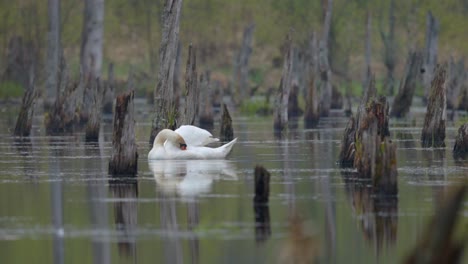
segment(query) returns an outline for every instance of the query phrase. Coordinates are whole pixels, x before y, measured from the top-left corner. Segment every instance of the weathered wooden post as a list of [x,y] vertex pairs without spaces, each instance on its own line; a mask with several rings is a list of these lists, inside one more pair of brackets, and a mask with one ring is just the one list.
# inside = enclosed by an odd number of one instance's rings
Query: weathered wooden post
[[269,189],[270,174],[262,165],[257,165],[254,171],[255,191],[255,195],[253,201],[254,210],[255,216],[255,231],[256,241],[259,242],[266,240],[271,234],[269,208],[268,204],[270,187]]
[[405,68],[404,74],[402,78],[398,92],[393,102],[390,115],[393,117],[397,117],[400,118],[406,116],[410,109],[412,102],[413,97],[419,78],[422,62],[422,54],[418,52],[410,52],[407,61]]
[[456,137],[454,146],[453,151],[453,155],[455,159],[464,159],[468,157],[468,123],[464,123],[458,130],[458,133]]
[[196,68],[196,49],[190,43],[188,51],[188,56],[186,68],[185,81],[185,90],[184,94],[185,98],[185,105],[183,113],[182,113],[180,125],[194,125],[195,121],[198,116],[199,109],[198,109],[200,93],[198,83],[198,76]]
[[137,174],[137,165],[138,155],[134,128],[135,124],[134,115],[134,105],[133,101],[135,92],[131,91],[117,96],[114,115],[113,128],[113,141],[112,139],[113,149],[109,165],[109,174],[116,176],[119,175],[131,175],[133,176]]
[[154,143],[154,139],[160,130],[167,128],[175,128],[176,113],[176,109],[174,109],[173,102],[174,69],[176,61],[176,56],[179,38],[179,32],[180,16],[182,4],[182,0],[166,0],[164,7],[162,20],[163,26],[161,42],[159,54],[159,63],[158,78],[154,93],[154,108],[155,116],[152,123],[152,127],[149,141],[150,147]]
[[320,117],[319,99],[320,97],[318,90],[317,92],[316,76],[318,76],[318,54],[317,50],[318,46],[315,32],[313,32],[310,37],[308,46],[305,53],[306,59],[306,76],[305,80],[306,88],[306,98],[304,118],[305,125],[308,129],[314,127],[318,124]]
[[200,106],[199,113],[199,120],[200,126],[206,128],[211,129],[214,124],[213,110],[212,99],[212,90],[210,85],[210,81],[211,75],[210,71],[206,71],[203,75],[201,73],[199,87],[200,85],[200,95],[199,102],[200,100],[199,108]]
[[248,80],[249,68],[249,61],[252,50],[253,35],[255,28],[255,24],[253,23],[245,27],[243,34],[243,38],[241,47],[236,57],[233,69],[233,75],[232,86],[234,90],[235,97],[235,101],[238,105],[248,96],[249,92],[249,84]]
[[292,31],[291,29],[286,38],[285,45],[284,44],[285,49],[283,69],[282,75],[276,99],[274,117],[274,129],[277,131],[282,131],[287,128],[288,118],[288,105],[291,82],[292,77],[293,57]]
[[426,44],[424,52],[423,72],[423,82],[425,94],[425,100],[430,96],[431,83],[435,75],[435,71],[437,63],[438,44],[439,22],[433,15],[431,11],[427,12],[426,27]]
[[221,124],[220,135],[221,141],[225,141],[227,142],[233,140],[234,136],[234,134],[232,124],[232,120],[227,107],[226,104],[223,104],[223,108]]
[[31,66],[29,74],[29,86],[24,93],[20,110],[15,127],[14,134],[16,136],[22,137],[26,137],[30,135],[32,124],[32,119],[34,111],[35,100],[37,95],[36,91],[34,73],[34,68]]
[[444,147],[445,134],[446,108],[446,88],[447,70],[447,66],[445,63],[444,65],[436,67],[434,78],[431,84],[431,92],[429,98],[421,138],[423,148],[424,147]]
[[89,78],[86,86],[90,91],[88,99],[89,100],[88,105],[91,108],[88,113],[89,114],[86,127],[85,136],[85,142],[97,142],[99,139],[99,134],[101,119],[102,90],[102,86],[100,78],[93,79],[95,78]]

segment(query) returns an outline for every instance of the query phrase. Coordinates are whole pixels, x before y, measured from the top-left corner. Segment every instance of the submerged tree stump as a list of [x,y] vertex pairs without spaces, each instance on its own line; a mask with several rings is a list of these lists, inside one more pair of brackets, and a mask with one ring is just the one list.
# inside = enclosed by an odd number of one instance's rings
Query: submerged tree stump
[[431,93],[428,99],[428,103],[421,138],[423,148],[424,147],[444,147],[445,134],[446,108],[446,89],[447,69],[447,65],[446,64],[437,67],[435,73],[434,78],[431,84]]
[[406,116],[410,109],[412,103],[413,97],[418,81],[422,64],[422,54],[418,52],[410,52],[405,68],[404,74],[397,94],[393,102],[390,115],[394,117],[400,118]]
[[255,168],[254,174],[255,186],[255,190],[254,203],[258,203],[263,204],[268,203],[269,197],[269,190],[270,174],[263,166],[257,165]]
[[91,101],[87,104],[92,108],[90,109],[85,133],[85,142],[97,142],[99,139],[99,134],[101,119],[101,112],[102,96],[101,98],[102,90],[102,86],[101,82],[99,78],[92,79],[90,78],[87,85],[88,89],[91,91],[89,99]]
[[352,167],[354,163],[355,147],[355,143],[356,123],[354,117],[350,117],[350,118],[344,132],[344,135],[342,140],[341,145],[339,160],[341,166],[344,167]]
[[211,75],[210,71],[206,71],[205,74],[200,75],[200,99],[199,120],[200,126],[210,129],[214,126],[213,108],[212,99],[212,90],[210,85],[210,81]]
[[234,134],[232,124],[232,120],[227,107],[226,104],[223,104],[223,110],[221,124],[220,134],[221,141],[229,141],[233,140],[234,136]]
[[292,32],[292,29],[288,34],[286,38],[285,45],[285,49],[283,69],[282,75],[277,95],[275,104],[274,119],[274,129],[277,131],[282,131],[287,128],[288,118],[288,106],[291,83],[292,78],[293,58]]
[[269,197],[269,190],[270,174],[263,166],[257,165],[254,172],[255,190],[255,194],[253,202],[255,217],[255,233],[256,241],[259,242],[265,241],[271,235],[270,218],[269,207],[268,203]]
[[132,91],[119,95],[116,100],[113,125],[113,141],[112,139],[113,149],[109,165],[109,174],[114,175],[131,175],[133,176],[137,174],[137,165],[138,155],[135,137],[134,101],[134,92]]
[[457,159],[464,159],[468,157],[468,123],[463,124],[458,130],[458,133],[456,137],[454,146],[453,151],[453,156]]
[[181,125],[194,125],[195,121],[198,116],[199,109],[198,109],[200,93],[198,83],[198,77],[196,67],[196,49],[190,43],[188,51],[188,56],[186,68],[185,81],[185,90],[184,94],[185,98],[185,105],[184,110],[181,117]]
[[32,66],[29,75],[29,87],[25,91],[22,102],[20,110],[15,127],[14,134],[16,136],[22,137],[26,137],[30,135],[32,124],[32,119],[34,111],[35,100],[37,95],[35,85],[34,71]]

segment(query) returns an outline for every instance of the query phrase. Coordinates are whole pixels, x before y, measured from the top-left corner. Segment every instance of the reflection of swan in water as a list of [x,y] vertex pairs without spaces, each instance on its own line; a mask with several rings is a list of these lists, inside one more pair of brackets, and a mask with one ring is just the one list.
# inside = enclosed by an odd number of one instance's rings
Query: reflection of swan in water
[[149,160],[149,167],[155,178],[157,185],[163,192],[170,193],[176,193],[182,196],[195,196],[202,193],[207,193],[210,191],[213,180],[222,179],[237,179],[236,171],[232,163],[226,160]]

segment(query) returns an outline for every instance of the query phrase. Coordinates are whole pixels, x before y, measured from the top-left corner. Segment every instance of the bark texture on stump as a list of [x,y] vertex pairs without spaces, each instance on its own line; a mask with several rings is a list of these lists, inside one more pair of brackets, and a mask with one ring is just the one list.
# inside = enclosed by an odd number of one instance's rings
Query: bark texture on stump
[[288,103],[292,77],[293,59],[292,31],[292,29],[287,36],[286,41],[284,46],[285,48],[284,61],[282,75],[276,99],[275,105],[276,107],[274,111],[274,130],[281,131],[287,128],[288,120]]
[[89,114],[86,127],[85,136],[85,142],[97,142],[99,139],[99,134],[101,119],[102,90],[102,85],[99,78],[92,79],[88,79],[88,84],[85,86],[90,90],[88,100],[91,100],[88,104],[90,108],[89,110]]
[[249,94],[249,62],[250,56],[252,52],[252,45],[254,32],[255,28],[255,24],[251,24],[244,28],[242,44],[238,54],[237,55],[233,70],[233,79],[232,84],[236,95],[236,104],[241,104],[242,100],[246,99]]
[[179,32],[180,16],[182,4],[182,0],[166,0],[165,2],[162,21],[163,25],[161,43],[159,53],[159,63],[158,78],[154,93],[154,111],[155,116],[152,123],[152,127],[149,142],[150,146],[152,146],[154,139],[160,130],[167,128],[175,128],[176,124],[175,125],[176,110],[173,105],[174,98],[174,91],[173,87],[174,83],[174,70],[176,61],[177,49],[179,41]]
[[133,176],[137,174],[137,165],[138,155],[135,137],[134,101],[134,92],[132,91],[119,95],[116,100],[113,125],[113,141],[112,139],[113,149],[109,165],[109,174],[114,175],[131,175]]
[[458,133],[456,137],[454,146],[453,151],[453,156],[457,159],[464,159],[468,157],[468,123],[464,123],[458,130]]
[[199,82],[200,89],[199,120],[200,126],[209,129],[213,128],[214,122],[213,112],[212,97],[212,90],[210,84],[211,75],[210,71],[206,71],[205,74],[200,75],[200,84]]
[[306,86],[306,97],[304,119],[305,125],[308,129],[314,127],[318,124],[320,117],[320,105],[319,101],[320,95],[317,89],[316,76],[318,76],[318,58],[317,47],[318,49],[317,38],[315,37],[315,33],[312,33],[309,40],[309,44],[307,48],[305,53],[306,59],[306,68],[305,72],[306,74],[304,82]]
[[354,163],[355,145],[355,141],[356,123],[354,117],[350,117],[350,118],[344,132],[344,135],[342,140],[341,145],[339,160],[341,166],[344,167],[352,167]]
[[447,65],[446,64],[437,67],[435,73],[434,78],[431,84],[431,92],[429,97],[421,138],[423,148],[424,147],[444,147],[446,119],[446,89],[447,69]]
[[35,100],[37,95],[36,90],[35,84],[34,71],[32,67],[30,71],[29,76],[30,83],[23,96],[22,102],[20,110],[15,127],[14,134],[15,136],[26,137],[30,135],[32,124],[32,119],[34,111]]
[[227,107],[226,104],[223,104],[223,110],[221,124],[220,135],[221,141],[230,141],[234,139],[234,134],[232,124],[232,120]]
[[196,68],[196,49],[190,44],[189,46],[185,77],[185,93],[184,91],[185,103],[184,112],[182,113],[180,125],[194,125],[195,121],[198,116],[199,109],[198,109],[200,93],[198,83],[198,76]]
[[421,68],[422,64],[422,54],[415,52],[410,52],[405,68],[404,74],[399,88],[398,93],[394,99],[390,115],[393,117],[403,118],[409,112],[412,102],[414,93],[418,82]]

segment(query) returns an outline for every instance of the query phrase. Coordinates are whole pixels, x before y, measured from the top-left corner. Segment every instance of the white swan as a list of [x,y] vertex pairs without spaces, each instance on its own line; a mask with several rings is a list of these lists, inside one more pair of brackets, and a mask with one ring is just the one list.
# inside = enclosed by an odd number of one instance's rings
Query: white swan
[[218,141],[218,139],[212,137],[211,133],[205,130],[192,126],[183,126],[180,130],[182,134],[186,134],[187,140],[177,132],[168,129],[164,129],[159,132],[154,141],[153,147],[148,155],[148,160],[175,160],[196,159],[200,160],[205,159],[224,159],[231,151],[233,146],[236,142],[237,138],[226,144],[216,148],[206,147],[203,145]]

